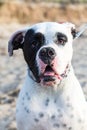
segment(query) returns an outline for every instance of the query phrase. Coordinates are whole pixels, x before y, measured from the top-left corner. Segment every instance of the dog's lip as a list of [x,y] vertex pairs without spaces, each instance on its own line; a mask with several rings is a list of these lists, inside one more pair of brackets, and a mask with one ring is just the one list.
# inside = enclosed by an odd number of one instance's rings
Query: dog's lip
[[40,75],[40,79],[47,77],[47,76],[52,77],[59,78],[57,79],[61,80],[61,76],[56,72],[56,69],[54,69],[53,65],[46,65],[43,71]]

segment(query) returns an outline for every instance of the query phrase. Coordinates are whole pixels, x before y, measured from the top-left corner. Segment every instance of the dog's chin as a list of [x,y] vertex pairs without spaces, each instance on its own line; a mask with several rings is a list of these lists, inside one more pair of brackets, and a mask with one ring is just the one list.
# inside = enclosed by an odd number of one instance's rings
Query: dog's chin
[[40,83],[42,86],[49,87],[54,87],[54,86],[59,84],[60,83],[60,79],[59,79],[55,76],[51,76],[47,75],[49,76],[44,76],[40,79]]
[[50,68],[46,69],[45,69],[44,73],[40,76],[40,84],[44,86],[49,87],[47,86],[53,87],[57,85],[61,82],[61,76],[59,74],[55,73],[55,71]]

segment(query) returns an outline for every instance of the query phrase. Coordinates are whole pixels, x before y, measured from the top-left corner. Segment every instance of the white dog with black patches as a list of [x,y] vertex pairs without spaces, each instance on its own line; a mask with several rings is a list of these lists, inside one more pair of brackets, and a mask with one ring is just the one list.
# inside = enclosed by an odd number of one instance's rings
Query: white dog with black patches
[[85,98],[80,85],[74,74],[73,69],[71,63],[73,51],[72,47],[72,43],[74,39],[76,36],[75,26],[71,23],[61,23],[63,24],[52,22],[46,22],[42,23],[36,24],[26,29],[22,30],[19,31],[13,34],[9,42],[9,52],[10,56],[13,55],[13,50],[17,49],[22,48],[25,60],[27,63],[29,70],[28,68],[28,73],[22,89],[19,95],[18,101],[17,104],[17,109],[16,113],[17,125],[18,130],[87,130],[87,104],[85,100]]

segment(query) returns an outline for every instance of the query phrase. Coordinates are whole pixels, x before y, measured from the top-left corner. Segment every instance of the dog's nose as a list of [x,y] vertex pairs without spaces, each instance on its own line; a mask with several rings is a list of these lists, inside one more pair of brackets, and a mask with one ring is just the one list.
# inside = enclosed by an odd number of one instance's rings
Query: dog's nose
[[50,47],[44,47],[46,48],[42,48],[39,53],[39,58],[46,64],[50,64],[54,58],[55,58],[56,54],[54,49]]

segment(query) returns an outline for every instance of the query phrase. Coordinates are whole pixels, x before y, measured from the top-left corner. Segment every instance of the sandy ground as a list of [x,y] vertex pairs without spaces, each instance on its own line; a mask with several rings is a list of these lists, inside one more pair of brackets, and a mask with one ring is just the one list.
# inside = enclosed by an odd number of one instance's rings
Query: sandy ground
[[[15,52],[13,57],[10,58],[8,55],[7,48],[8,44],[8,40],[11,34],[18,29],[22,28],[25,25],[12,24],[8,25],[5,24],[1,25],[0,26],[0,130],[16,130],[15,113],[16,102],[18,94],[24,80],[24,78],[26,74],[27,67],[25,62],[23,58],[22,51],[20,50]],[[73,43],[74,53],[74,54],[73,58],[72,63],[74,67],[76,75],[78,78],[81,84],[87,100],[87,33],[85,33],[85,35],[80,38]]]

